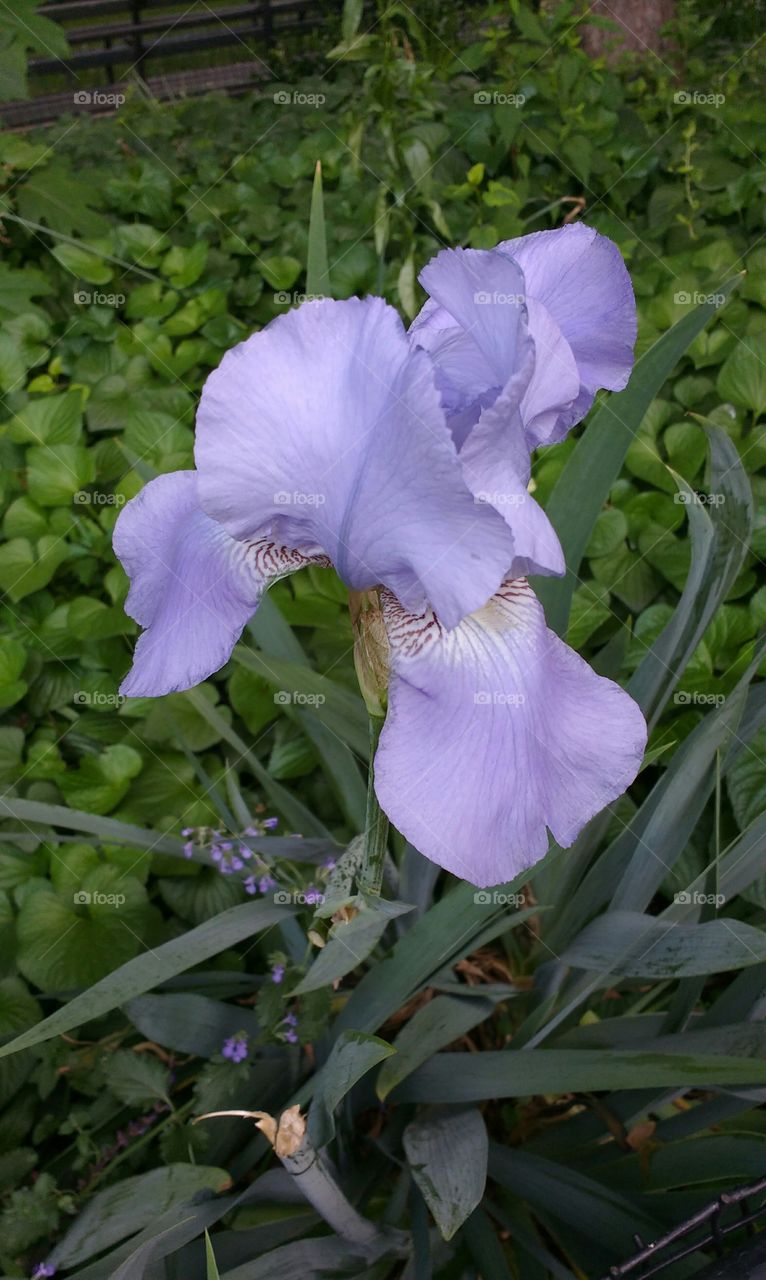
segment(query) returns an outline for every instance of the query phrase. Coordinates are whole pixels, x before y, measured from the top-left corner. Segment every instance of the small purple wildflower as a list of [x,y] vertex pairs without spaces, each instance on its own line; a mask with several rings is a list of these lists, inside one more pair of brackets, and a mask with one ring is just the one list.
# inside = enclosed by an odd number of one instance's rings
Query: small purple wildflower
[[324,900],[324,895],[315,886],[311,885],[305,890],[304,897],[305,903],[309,905],[316,905],[321,904]]
[[284,1033],[284,1037],[287,1042],[291,1044],[295,1044],[298,1043],[298,1037],[297,1033],[293,1030],[289,1030]]
[[285,964],[275,964],[271,970],[271,980],[276,984],[282,983],[285,972]]
[[52,1264],[44,1263],[40,1263],[36,1268],[32,1274],[32,1280],[43,1280],[43,1278],[53,1277],[55,1275],[56,1269]]
[[277,881],[270,875],[264,875],[258,881],[258,891],[264,895],[277,888]]
[[184,845],[183,852],[185,858],[189,859],[193,857],[194,849],[194,843],[192,840],[188,840]]
[[327,856],[320,864],[322,869],[329,873],[330,873],[337,867],[337,860],[331,856]]
[[278,826],[279,820],[277,817],[270,817],[263,820],[262,825],[264,829],[269,830],[273,830]]
[[235,1035],[226,1039],[222,1048],[222,1056],[235,1063],[239,1063],[245,1060],[248,1055],[248,1038],[245,1032],[240,1032]]
[[243,881],[243,886],[247,894],[254,895],[258,892],[256,881],[254,876],[250,875]]

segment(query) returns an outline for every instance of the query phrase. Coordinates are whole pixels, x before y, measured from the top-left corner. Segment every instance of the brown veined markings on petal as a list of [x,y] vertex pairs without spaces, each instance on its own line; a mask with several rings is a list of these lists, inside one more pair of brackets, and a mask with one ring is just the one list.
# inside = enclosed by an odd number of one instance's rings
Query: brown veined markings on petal
[[388,589],[382,588],[380,593],[386,630],[391,647],[403,657],[408,659],[416,657],[427,647],[438,640],[443,633],[443,628],[430,606],[422,614],[413,614],[406,610]]
[[247,544],[248,555],[253,556],[255,571],[266,580],[284,576],[310,564],[314,564],[324,567],[330,567],[331,563],[328,557],[321,553],[304,553],[295,549],[281,546],[277,543],[263,539]]

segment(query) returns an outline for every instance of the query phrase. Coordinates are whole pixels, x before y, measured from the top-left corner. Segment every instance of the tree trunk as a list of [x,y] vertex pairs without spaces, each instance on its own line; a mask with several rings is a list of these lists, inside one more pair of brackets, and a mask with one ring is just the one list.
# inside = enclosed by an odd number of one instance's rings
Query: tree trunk
[[[675,18],[675,0],[596,0],[588,6],[587,14],[583,28],[583,46],[592,57],[606,54],[608,61],[613,61],[627,50],[645,54],[654,53],[660,56],[672,52],[672,43],[661,36],[661,28]],[[587,15],[608,18],[618,26],[618,32],[587,24]]]

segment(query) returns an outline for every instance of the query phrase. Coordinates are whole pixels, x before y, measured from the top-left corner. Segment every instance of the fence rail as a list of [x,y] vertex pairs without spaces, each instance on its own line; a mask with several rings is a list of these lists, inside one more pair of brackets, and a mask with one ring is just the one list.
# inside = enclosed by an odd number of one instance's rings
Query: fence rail
[[[0,114],[6,127],[21,127],[53,120],[64,111],[92,110],[93,103],[72,90],[94,88],[91,72],[103,71],[103,84],[111,89],[120,88],[127,77],[140,77],[156,97],[201,93],[216,87],[234,93],[270,76],[259,56],[284,37],[314,31],[329,22],[338,23],[343,0],[244,0],[240,3],[193,0],[189,5],[173,0],[49,0],[37,12],[63,26],[71,50],[63,57],[42,55],[29,59],[31,100],[0,103]],[[250,59],[212,67],[184,67],[184,58],[226,48],[238,49]],[[64,91],[47,92],[44,77],[68,78],[71,86]],[[168,70],[167,58],[183,70]]]
[[[239,4],[211,4],[200,0],[185,9],[170,8],[167,0],[66,0],[42,5],[40,14],[61,23],[65,28],[71,51],[65,58],[39,56],[30,60],[30,73],[36,75],[65,71],[75,76],[80,69],[103,67],[112,70],[139,62],[239,44],[255,39],[270,43],[280,35],[321,23],[325,17],[336,15],[340,7],[336,0],[246,0]],[[117,20],[97,23],[93,19],[114,16]]]

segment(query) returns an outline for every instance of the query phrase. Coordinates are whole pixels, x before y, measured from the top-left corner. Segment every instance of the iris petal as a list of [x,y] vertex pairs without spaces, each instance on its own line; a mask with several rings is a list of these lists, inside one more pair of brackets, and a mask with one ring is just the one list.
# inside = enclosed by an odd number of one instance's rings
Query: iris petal
[[513,310],[525,315],[536,357],[533,378],[522,405],[522,419],[530,448],[563,439],[570,428],[585,416],[599,387],[618,391],[626,385],[631,370],[636,332],[636,309],[630,279],[616,244],[584,224],[579,223],[502,242],[493,250],[443,250],[421,271],[420,280],[431,296],[410,330],[411,340],[429,351],[438,367],[448,414],[464,412],[469,405],[489,405],[520,366],[521,339],[514,327]]
[[309,563],[328,563],[317,550],[293,551],[262,540],[249,544],[236,541],[199,507],[196,471],[166,473],[150,482],[121,512],[114,530],[114,549],[132,582],[125,609],[145,629],[136,646],[133,665],[120,690],[127,696],[156,696],[193,687],[225,664],[269,582]]
[[[548,440],[563,438],[569,428],[585,416],[598,389],[620,390],[626,386],[632,366],[637,327],[635,302],[630,278],[619,250],[613,242],[582,222],[554,230],[538,232],[501,243],[498,249],[512,256],[523,270],[529,298],[536,300],[547,312],[571,348],[579,371],[580,391],[571,411],[562,414],[557,430]],[[537,339],[534,317],[530,316],[530,328]]]
[[516,378],[512,378],[493,405],[482,412],[460,453],[460,459],[466,481],[477,499],[493,506],[512,528],[514,543],[514,557],[509,569],[510,576],[521,577],[534,573],[560,575],[565,572],[565,560],[557,535],[546,514],[528,491],[530,476],[530,456],[521,423],[520,399],[528,378],[528,371],[522,368]]
[[476,504],[464,481],[428,356],[411,348],[396,312],[380,299],[310,302],[277,320],[226,355],[205,385],[198,414],[196,451],[202,506],[238,540],[267,536],[288,546],[320,545],[348,585],[360,591],[385,583],[408,608],[422,608],[429,601],[448,627],[485,602],[496,590],[511,562],[513,543],[509,528],[494,509]]
[[[481,354],[495,386],[500,390],[520,362],[520,346],[525,340],[525,282],[523,273],[511,257],[498,249],[489,251],[457,248],[442,250],[421,271],[419,280],[433,300],[452,317],[453,321]],[[431,324],[445,325],[444,319],[432,316]],[[412,329],[417,334],[417,319]]]
[[578,655],[546,628],[542,608],[525,580],[508,580],[486,606],[448,633],[430,610],[417,616],[407,612],[386,592],[382,600],[391,653],[389,709],[375,760],[375,786],[380,803],[398,829],[429,859],[479,887],[505,882],[535,863],[548,851],[548,829],[562,846],[569,846],[587,821],[624,791],[638,771],[646,742],[646,727],[639,708],[617,684],[596,675]]

